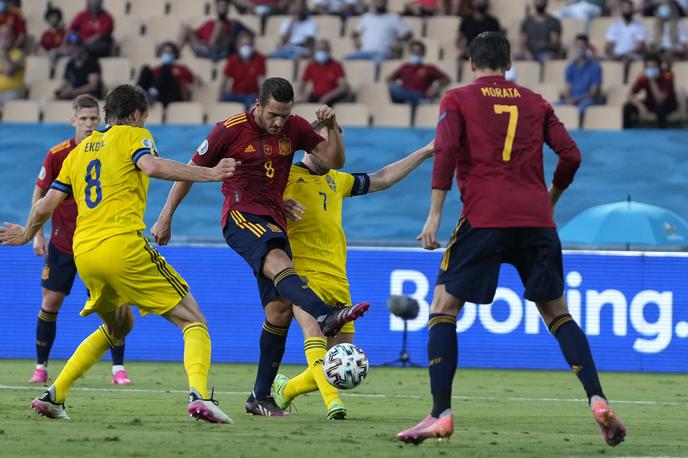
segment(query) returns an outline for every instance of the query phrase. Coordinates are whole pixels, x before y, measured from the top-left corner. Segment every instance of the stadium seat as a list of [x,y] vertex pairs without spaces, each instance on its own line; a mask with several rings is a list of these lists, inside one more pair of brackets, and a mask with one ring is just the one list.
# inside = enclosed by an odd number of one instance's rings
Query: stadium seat
[[115,27],[113,31],[113,36],[116,42],[119,42],[126,39],[130,37],[136,37],[140,36],[143,28],[143,23],[140,19],[126,16],[126,20],[117,21]]
[[674,76],[674,80],[677,87],[681,87],[688,90],[688,62],[684,61],[681,61],[673,63],[672,70]]
[[298,103],[293,106],[292,113],[300,116],[306,119],[310,122],[316,119],[315,111],[323,104],[311,103]]
[[[31,17],[33,16],[42,18],[47,8],[48,0],[31,0],[22,2],[21,9],[23,14],[25,18]],[[53,0],[52,2],[53,4],[58,3]],[[37,31],[30,31],[35,34]]]
[[447,74],[450,78],[450,82],[454,83],[458,81],[458,62],[455,60],[444,60],[432,63],[435,65],[442,71]]
[[628,67],[626,78],[626,84],[633,84],[638,77],[643,73],[644,69],[644,62],[640,60],[635,61],[631,61]]
[[415,127],[431,128],[435,128],[437,124],[439,115],[439,104],[422,104],[417,107],[415,119]]
[[29,98],[32,100],[49,100],[54,98],[55,90],[59,88],[63,83],[63,81],[55,79],[53,80],[48,79],[44,80],[40,80],[34,81],[28,84]]
[[369,124],[370,113],[367,105],[360,103],[339,103],[335,107],[338,123],[346,127],[367,127]]
[[408,0],[389,0],[388,3],[388,7],[389,11],[397,13],[402,13],[404,12],[407,1]]
[[379,82],[386,82],[388,77],[404,64],[408,62],[407,60],[403,59],[393,59],[384,61],[380,67],[379,76]]
[[344,37],[350,38],[360,22],[361,18],[360,16],[352,16],[347,18],[344,24]]
[[598,105],[596,106],[591,106],[587,108],[584,115],[582,128],[586,130],[618,130],[622,129],[622,106],[602,105]]
[[403,20],[413,33],[413,38],[417,39],[421,39],[424,35],[424,23],[423,18],[412,16],[403,16]]
[[626,101],[628,97],[630,90],[631,85],[621,85],[608,88],[604,93],[606,100],[606,104],[613,105],[623,105]]
[[373,125],[376,127],[396,127],[405,128],[411,126],[411,109],[409,104],[388,104],[387,105],[375,106],[375,108],[372,112],[373,120]]
[[[134,1],[128,0],[106,0],[104,3],[104,7],[115,19],[115,31],[120,26],[123,21],[117,21],[117,18],[120,18],[128,13],[130,3],[134,3]],[[75,3],[80,4],[77,0]]]
[[354,60],[350,61],[343,61],[343,64],[347,79],[353,90],[356,91],[362,85],[375,82],[376,78],[376,67],[374,62],[370,60]]
[[43,122],[52,123],[68,123],[73,114],[72,101],[56,100],[52,100],[46,104],[43,110]]
[[[76,15],[78,13],[82,11],[86,8],[86,2],[82,1],[74,0],[51,0],[51,2],[54,6],[59,7],[62,11],[65,24],[69,25]],[[109,11],[108,5],[104,5],[105,9]]]
[[163,123],[163,118],[164,110],[162,104],[158,102],[152,104],[149,110],[148,115],[146,120],[146,124],[155,125]]
[[119,84],[131,82],[133,77],[133,70],[131,62],[127,57],[107,57],[105,58],[100,58],[99,61],[101,68],[103,82],[107,88],[109,88]]
[[597,50],[599,54],[603,54],[605,48],[607,32],[611,25],[617,18],[613,17],[596,17],[590,23],[588,33],[590,42]]
[[145,24],[145,36],[157,45],[163,42],[168,41],[176,42],[181,35],[182,27],[182,22],[180,18],[174,15],[166,16],[160,15],[148,19]]
[[65,71],[69,59],[66,57],[62,57],[57,59],[54,66],[51,76],[52,79],[63,80]]
[[180,17],[183,24],[192,28],[195,29],[199,27],[207,21],[213,19],[213,16],[203,15],[199,15],[197,16],[188,16]]
[[[179,60],[179,63],[187,66],[200,81],[204,83],[212,81],[216,79],[216,68],[215,63],[211,60],[206,58],[190,57],[185,56]],[[225,67],[221,67],[218,71],[222,71]]]
[[562,48],[567,51],[572,45],[577,35],[585,33],[585,21],[574,18],[564,18],[560,19],[562,28],[561,38]]
[[204,123],[204,109],[202,104],[197,102],[173,102],[168,105],[166,111],[166,124],[175,124],[196,125]]
[[266,59],[266,67],[267,73],[266,77],[281,77],[286,79],[292,81],[296,75],[295,72],[295,62],[291,60],[279,59]]
[[624,65],[622,62],[612,61],[601,61],[600,63],[602,70],[602,86],[603,90],[612,87],[624,84]]
[[254,45],[257,51],[267,57],[276,50],[278,43],[276,38],[267,36],[256,36],[254,39]]
[[560,60],[548,60],[544,62],[543,69],[543,83],[551,84],[555,84],[562,88],[566,85],[565,80],[566,69],[570,61],[562,59]]
[[386,82],[379,82],[375,83],[371,82],[360,86],[356,92],[356,101],[365,104],[373,111],[379,106],[386,105],[391,103],[388,86]]
[[27,56],[25,63],[24,81],[26,85],[36,81],[46,80],[50,78],[51,66],[50,59],[46,56]]
[[209,16],[211,12],[210,2],[196,0],[192,1],[186,0],[172,0],[170,3],[170,14],[175,16],[178,18],[184,18],[204,15]]
[[201,103],[205,106],[219,102],[220,92],[220,79],[217,80],[208,82],[204,82],[199,85],[194,85],[192,89],[192,100]]
[[535,90],[540,83],[541,75],[541,67],[540,63],[532,61],[514,61],[512,65],[516,72],[516,82],[519,84]]
[[455,46],[455,42],[457,37],[461,19],[459,17],[451,16],[434,16],[426,19],[426,37],[437,40],[442,50],[442,59],[446,60],[450,52]]
[[336,59],[340,59],[356,51],[355,43],[353,41],[350,37],[343,37],[338,40],[331,42],[331,53]]
[[318,25],[318,32],[317,39],[329,39],[331,46],[334,41],[341,39],[342,25],[342,21],[338,16],[330,15],[317,15],[319,16],[312,16]]
[[167,0],[138,0],[136,1],[131,1],[130,6],[129,15],[135,17],[142,19],[146,19],[167,14]]
[[490,13],[499,18],[500,22],[505,22],[510,19],[514,19],[523,20],[526,16],[526,8],[530,5],[530,0],[492,0],[489,2],[490,6]]
[[557,102],[560,98],[561,93],[560,86],[553,84],[547,84],[543,83],[531,88],[531,89],[538,93],[547,101],[551,103]]
[[259,16],[253,15],[238,15],[234,18],[241,22],[252,31],[257,35],[260,35],[261,27],[261,20]]
[[553,107],[557,116],[564,125],[568,130],[575,130],[580,128],[580,113],[578,108],[574,106],[566,105],[554,105]]
[[291,15],[271,15],[273,16],[268,16],[265,27],[264,33],[263,35],[267,37],[272,37],[276,43],[279,39],[279,30],[281,25],[284,20],[291,18]]
[[5,102],[2,112],[2,121],[5,122],[28,123],[35,123],[39,121],[39,103],[34,100],[12,100]]
[[230,102],[215,102],[217,103],[205,104],[206,109],[207,123],[212,124],[223,121],[232,116],[245,111],[245,107],[242,103]]
[[120,56],[124,57],[128,57],[135,61],[139,61],[142,59],[156,59],[156,44],[146,36],[131,36],[124,39],[119,43],[120,51]]

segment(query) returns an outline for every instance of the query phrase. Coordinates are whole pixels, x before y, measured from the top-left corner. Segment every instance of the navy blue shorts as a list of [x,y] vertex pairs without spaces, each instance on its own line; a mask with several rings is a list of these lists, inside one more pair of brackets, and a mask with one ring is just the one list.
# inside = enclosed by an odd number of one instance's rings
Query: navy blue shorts
[[493,301],[497,285],[501,263],[508,263],[515,266],[525,287],[525,298],[536,303],[549,301],[560,298],[564,292],[561,244],[555,228],[524,227],[514,228],[472,228],[467,220],[462,218],[455,229],[441,263],[437,284],[443,284],[448,292],[458,298],[472,303],[488,304]]
[[237,211],[230,211],[227,223],[223,231],[224,237],[228,245],[246,261],[253,271],[256,278],[259,292],[263,307],[279,296],[272,280],[265,277],[262,273],[263,262],[268,252],[274,249],[283,249],[291,260],[292,254],[288,238],[282,229],[270,218]]
[[41,277],[41,283],[42,287],[52,291],[60,292],[69,295],[73,285],[77,271],[73,256],[63,252],[58,249],[51,243],[48,244],[48,255],[46,258]]

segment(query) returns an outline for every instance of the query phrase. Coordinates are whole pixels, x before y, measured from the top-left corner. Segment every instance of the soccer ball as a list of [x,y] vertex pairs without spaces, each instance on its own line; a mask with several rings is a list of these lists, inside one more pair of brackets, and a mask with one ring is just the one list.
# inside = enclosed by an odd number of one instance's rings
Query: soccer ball
[[327,381],[336,388],[345,390],[352,389],[361,384],[366,377],[368,372],[368,359],[364,352],[358,347],[349,343],[344,343],[333,346],[326,354],[322,366]]

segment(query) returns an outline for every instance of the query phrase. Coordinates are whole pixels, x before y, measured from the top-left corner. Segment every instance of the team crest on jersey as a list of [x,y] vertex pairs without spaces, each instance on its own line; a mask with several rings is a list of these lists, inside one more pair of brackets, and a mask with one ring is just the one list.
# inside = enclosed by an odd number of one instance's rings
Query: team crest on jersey
[[245,148],[244,152],[247,153],[252,153],[256,152],[256,151],[255,147],[251,144],[250,144]]
[[197,153],[200,155],[203,155],[207,153],[209,146],[208,141],[206,138],[197,149]]
[[283,232],[279,227],[274,224],[270,223],[267,224],[267,225],[269,229],[271,229],[272,232],[280,233]]
[[284,138],[279,140],[279,154],[284,156],[289,155],[292,153],[291,143],[291,139],[287,138]]
[[327,175],[326,178],[326,182],[333,192],[336,192],[336,183],[334,179],[331,176]]
[[265,144],[264,146],[263,144],[264,155],[267,156],[271,156],[272,154],[272,146],[267,144]]
[[42,166],[39,173],[38,178],[41,180],[45,179],[47,173],[45,167]]
[[43,267],[41,278],[43,280],[48,280],[50,277],[50,267],[46,265],[46,266]]

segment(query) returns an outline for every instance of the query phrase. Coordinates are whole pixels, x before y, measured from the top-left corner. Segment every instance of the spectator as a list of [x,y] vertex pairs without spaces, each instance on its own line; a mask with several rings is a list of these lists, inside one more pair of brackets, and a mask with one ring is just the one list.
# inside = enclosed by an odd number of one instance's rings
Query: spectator
[[101,69],[97,59],[90,55],[79,39],[78,35],[74,34],[69,34],[66,40],[70,59],[65,69],[63,85],[55,91],[56,98],[64,100],[71,100],[82,94],[89,94],[97,98],[101,98],[102,92]]
[[431,16],[438,14],[444,14],[444,2],[437,0],[413,0],[406,3],[403,15],[422,17]]
[[[652,113],[656,118],[656,127],[661,128],[667,128],[667,116],[678,108],[672,72],[662,69],[662,59],[658,54],[646,56],[644,62],[644,72],[638,76],[631,89],[627,102],[624,106],[624,128],[636,127],[640,121],[652,121]],[[640,98],[640,92],[644,92],[644,99]]]
[[361,0],[315,0],[314,7],[316,14],[329,14],[338,15],[344,18],[355,15],[359,15],[363,12],[363,8]]
[[221,101],[233,101],[243,103],[248,110],[255,102],[259,94],[259,90],[266,73],[266,64],[265,57],[254,49],[253,36],[247,33],[240,34],[238,42],[238,52],[229,56],[223,73],[223,77],[220,85],[221,93],[220,97]]
[[6,101],[23,98],[25,89],[24,86],[24,71],[25,67],[24,54],[21,49],[15,46],[14,34],[9,26],[0,27],[0,109]]
[[40,50],[55,58],[59,52],[65,40],[66,35],[66,31],[63,19],[62,11],[58,8],[49,6],[44,15],[45,21],[49,24],[49,28],[45,31],[43,33],[40,40]]
[[468,59],[467,52],[468,44],[479,34],[486,31],[501,31],[502,29],[498,20],[487,12],[489,8],[488,0],[473,0],[472,4],[474,9],[473,13],[462,20],[459,30],[457,43],[457,47],[463,59]]
[[614,21],[607,32],[606,38],[607,42],[605,51],[608,57],[615,60],[622,60],[627,61],[640,59],[644,51],[646,35],[646,31],[642,22],[633,19],[634,14],[633,9],[633,2],[630,0],[622,0],[620,5],[622,17]]
[[586,24],[593,19],[602,15],[605,5],[605,0],[575,0],[564,6],[552,14],[559,19],[569,18],[581,20],[586,22]]
[[26,37],[26,23],[20,9],[11,5],[7,0],[0,0],[0,27],[8,27],[11,31],[12,48],[22,48]]
[[387,78],[391,98],[394,103],[409,103],[414,107],[421,103],[429,103],[439,95],[441,87],[449,83],[451,79],[434,65],[423,63],[426,49],[422,42],[414,40],[410,44],[409,63],[405,63]]
[[225,58],[229,55],[236,52],[236,44],[238,36],[245,32],[254,33],[241,22],[229,18],[229,8],[230,4],[229,0],[216,0],[215,3],[217,18],[208,20],[195,30],[187,27],[183,30],[183,35],[179,46],[179,50],[188,42],[197,57],[209,58],[216,62]]
[[[347,98],[350,90],[342,64],[331,57],[330,42],[326,40],[319,40],[316,44],[315,50],[313,58],[307,65],[302,77],[298,90],[300,100],[315,103],[323,104],[331,106]],[[311,93],[306,94],[306,87],[309,82],[312,87]]]
[[521,29],[520,47],[519,58],[530,60],[536,60],[540,62],[551,59],[558,59],[561,55],[561,24],[559,20],[553,16],[547,13],[548,0],[535,0],[534,4],[535,10],[535,15],[530,15],[522,22]]
[[168,41],[161,44],[158,50],[158,56],[161,64],[151,69],[148,65],[143,67],[137,84],[147,91],[151,102],[159,101],[166,107],[169,103],[189,100],[189,86],[194,82],[194,76],[191,70],[186,66],[176,62],[179,57],[179,50],[176,44]]
[[279,35],[280,39],[280,46],[270,57],[274,58],[293,59],[297,59],[310,56],[313,50],[313,47],[318,30],[318,25],[309,15],[307,9],[305,0],[297,0],[292,4],[293,17],[283,20],[280,25]]
[[289,4],[289,0],[234,0],[234,4],[242,14],[254,14],[264,18],[269,15],[277,14],[281,14],[287,11],[287,8]]
[[652,42],[653,51],[661,53],[669,58],[681,58],[686,56],[688,48],[688,34],[684,22],[681,20],[679,10],[675,3],[670,0],[662,0],[657,8],[655,19],[655,24]]
[[413,36],[411,31],[399,15],[388,11],[387,0],[373,0],[373,11],[363,15],[359,24],[354,32],[353,37],[357,51],[344,58],[348,60],[361,59],[372,59],[378,64],[387,59],[401,56],[401,42],[409,39]]
[[103,9],[103,0],[87,0],[87,8],[81,12],[74,18],[69,27],[69,33],[75,33],[78,35],[80,42],[89,54],[95,58],[111,56],[113,43],[112,34],[114,25],[114,21],[111,15]]
[[576,37],[573,47],[574,56],[572,60],[566,68],[565,77],[566,84],[561,103],[569,105],[573,105],[577,106],[582,116],[586,108],[591,105],[599,103],[599,93],[602,82],[602,70],[600,64],[592,56],[589,46],[589,39],[587,35],[581,34]]

